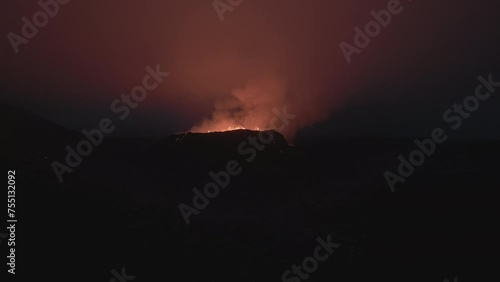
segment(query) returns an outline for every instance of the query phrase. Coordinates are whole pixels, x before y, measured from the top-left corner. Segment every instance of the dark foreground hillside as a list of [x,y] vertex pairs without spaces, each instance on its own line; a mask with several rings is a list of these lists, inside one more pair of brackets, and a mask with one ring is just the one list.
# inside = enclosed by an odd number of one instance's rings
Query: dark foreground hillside
[[[498,232],[494,228],[498,212],[494,190],[499,187],[500,142],[450,142],[445,144],[392,194],[383,177],[385,171],[397,167],[397,156],[413,149],[411,139],[340,139],[307,141],[290,148],[276,131],[275,142],[254,154],[240,154],[237,146],[258,134],[249,130],[215,135],[195,135],[178,144],[176,135],[160,141],[142,140],[108,140],[59,184],[50,166],[53,159],[10,161],[6,165],[17,172],[17,209],[19,213],[17,268],[25,274],[31,271],[60,282],[64,279],[92,281],[110,281],[112,268],[120,271],[122,267],[138,281],[282,281],[282,274],[313,254],[319,237],[325,240],[331,233],[331,241],[341,245],[324,262],[320,262],[307,281],[441,281],[459,276],[466,277],[475,270],[472,261],[481,262],[484,268],[489,265],[485,256]],[[186,224],[178,204],[193,206],[193,187],[201,189],[211,180],[209,173],[223,171],[230,160],[238,161],[241,174],[230,178],[230,183]]]

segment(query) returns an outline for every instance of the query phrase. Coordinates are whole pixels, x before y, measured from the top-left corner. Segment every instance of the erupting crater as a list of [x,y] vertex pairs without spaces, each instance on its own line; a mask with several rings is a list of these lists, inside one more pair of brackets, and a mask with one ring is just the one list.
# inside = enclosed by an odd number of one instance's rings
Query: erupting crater
[[201,153],[201,155],[220,156],[228,154],[238,154],[242,156],[251,156],[259,152],[275,153],[282,154],[290,149],[288,142],[282,134],[274,130],[267,130],[229,129],[225,131],[203,132],[186,132],[174,134],[161,142],[157,147],[171,152],[182,153]]

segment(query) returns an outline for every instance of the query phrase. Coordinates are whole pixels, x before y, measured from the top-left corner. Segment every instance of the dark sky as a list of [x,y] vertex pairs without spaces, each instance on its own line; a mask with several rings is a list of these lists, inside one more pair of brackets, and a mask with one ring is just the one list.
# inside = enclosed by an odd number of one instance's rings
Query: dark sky
[[[2,5],[0,31],[4,36],[1,45],[2,63],[0,88],[2,101],[10,103],[76,130],[96,127],[99,120],[105,117],[117,118],[110,110],[110,103],[140,83],[146,74],[145,67],[160,64],[162,70],[172,74],[140,104],[125,120],[117,122],[117,134],[121,136],[165,135],[171,132],[188,130],[199,125],[209,127],[228,117],[236,119],[246,127],[259,126],[267,122],[274,107],[286,106],[298,116],[289,129],[290,136],[299,130],[308,134],[320,134],[366,136],[401,136],[428,135],[432,129],[443,125],[442,115],[445,110],[474,92],[478,76],[492,74],[500,80],[499,2],[495,1],[446,1],[402,0],[403,9],[360,54],[352,56],[352,63],[348,64],[338,45],[344,41],[353,45],[354,27],[364,27],[372,18],[369,11],[387,9],[388,0],[310,0],[245,0],[231,12],[226,12],[222,23],[210,0],[73,1],[61,6],[57,14],[27,43],[19,45],[19,53],[15,54],[7,36],[10,31],[21,35],[22,17],[31,18],[40,8],[36,1],[8,1]],[[470,137],[500,137],[499,99],[495,96],[485,102],[458,134]]]

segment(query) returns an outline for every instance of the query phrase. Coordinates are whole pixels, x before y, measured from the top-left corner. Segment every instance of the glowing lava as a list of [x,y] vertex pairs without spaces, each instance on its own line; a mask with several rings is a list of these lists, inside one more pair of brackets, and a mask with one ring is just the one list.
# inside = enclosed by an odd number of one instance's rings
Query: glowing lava
[[226,131],[241,130],[248,129],[242,126],[236,126],[234,127],[230,126],[225,130],[209,130],[207,131],[208,133],[213,132],[222,131]]
[[254,130],[258,131],[265,128],[261,126],[260,120],[254,118],[252,119],[247,117],[236,120],[234,118],[227,116],[220,116],[215,119],[209,120],[204,120],[200,125],[192,127],[190,131],[196,133],[200,133],[221,132],[239,130]]
[[259,131],[260,129],[260,127],[249,128],[241,126],[242,125],[239,125],[235,126],[230,126],[226,128],[221,128],[217,127],[212,129],[207,130],[199,129],[191,130],[191,132],[199,133],[203,133],[220,132],[232,131],[239,130],[252,130]]

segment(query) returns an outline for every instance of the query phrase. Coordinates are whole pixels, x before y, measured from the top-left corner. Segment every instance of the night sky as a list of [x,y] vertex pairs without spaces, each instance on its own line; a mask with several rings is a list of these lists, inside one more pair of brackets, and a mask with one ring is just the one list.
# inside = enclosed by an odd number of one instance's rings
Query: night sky
[[[443,113],[455,103],[461,103],[465,97],[474,93],[478,76],[491,74],[500,82],[499,2],[495,1],[441,1],[401,0],[402,12],[392,16],[391,22],[358,54],[353,55],[349,65],[338,45],[343,41],[353,45],[356,26],[363,28],[373,18],[369,11],[387,9],[388,0],[364,1],[245,0],[220,19],[211,0],[81,1],[73,0],[60,6],[58,12],[28,43],[19,45],[19,54],[15,53],[7,35],[11,32],[22,35],[22,16],[31,19],[40,8],[36,1],[5,1],[1,13],[2,23],[0,31],[4,36],[0,45],[2,64],[0,84],[1,101],[18,106],[76,131],[97,127],[98,121],[105,117],[118,118],[109,108],[112,102],[142,82],[147,66],[161,65],[161,70],[170,74],[124,121],[117,121],[116,136],[164,136],[174,132],[212,126],[227,118],[236,119],[247,127],[261,127],[268,120],[273,108],[286,108],[298,116],[286,136],[296,135],[405,136],[429,135],[433,128],[441,126]],[[484,102],[456,135],[463,137],[500,137],[499,95],[494,96]]]

